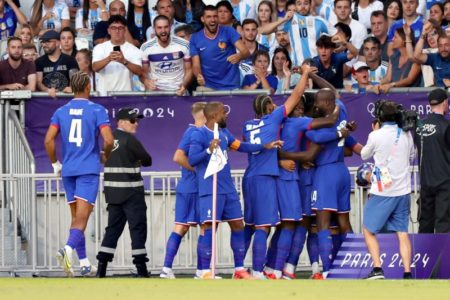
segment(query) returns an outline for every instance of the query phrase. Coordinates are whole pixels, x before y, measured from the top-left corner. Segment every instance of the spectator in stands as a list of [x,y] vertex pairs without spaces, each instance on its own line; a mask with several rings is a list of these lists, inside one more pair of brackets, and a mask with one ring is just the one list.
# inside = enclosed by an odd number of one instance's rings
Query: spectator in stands
[[388,63],[383,62],[381,57],[382,51],[380,41],[375,37],[369,37],[365,39],[362,49],[365,61],[368,67],[368,81],[372,84],[379,84],[384,77],[386,76],[387,72],[387,67]]
[[35,61],[38,57],[38,55],[36,47],[34,44],[23,44],[23,49],[22,56],[24,60],[35,62]]
[[182,25],[177,27],[174,31],[175,35],[188,41],[190,41],[190,39],[193,33],[193,29],[191,25],[185,24],[187,25]]
[[106,96],[108,91],[132,91],[132,80],[133,74],[140,75],[142,71],[141,62],[142,55],[140,50],[125,40],[125,35],[127,23],[124,17],[120,15],[114,15],[109,18],[108,33],[112,39],[94,47],[93,52],[93,70],[98,73],[97,90],[101,96]]
[[412,31],[409,37],[407,36],[403,28],[398,28],[395,33],[392,43],[394,51],[394,54],[390,56],[388,68],[386,76],[380,83],[378,87],[379,91],[386,93],[393,87],[413,87],[418,86],[420,79],[420,74],[421,70],[419,65],[409,60],[407,55],[405,43],[413,41]]
[[146,36],[147,29],[151,28],[151,23],[150,14],[148,6],[148,0],[131,0],[128,2],[127,17],[127,26],[130,33],[138,33],[138,35],[132,37],[139,41],[139,46],[146,42],[148,38]]
[[414,50],[414,61],[420,64],[425,64],[431,66],[434,72],[434,82],[436,86],[443,87],[450,87],[450,38],[445,34],[438,37],[438,53],[432,53],[426,54],[422,52],[424,44],[428,34],[434,30],[431,22],[427,22],[424,27],[420,38]]
[[22,54],[23,54],[22,41],[17,37],[9,37],[7,44],[7,50],[9,54],[8,59],[0,62],[0,90],[30,90],[34,92],[36,89],[36,68],[34,63],[23,59]]
[[287,6],[288,2],[287,0],[275,0],[274,6],[275,6],[278,19],[279,18],[283,18],[286,14],[287,10]]
[[[343,69],[346,62],[350,61],[355,55],[350,52],[349,53],[345,52],[335,53],[334,52],[338,44],[348,49],[349,46],[342,35],[338,34],[333,37],[323,35],[317,40],[316,44],[319,55],[311,59],[311,66],[318,67],[318,75],[332,84],[336,88],[343,88]],[[314,84],[314,89],[319,87]]]
[[75,20],[75,28],[79,36],[87,38],[88,40],[92,40],[92,38],[95,27],[100,20],[107,21],[109,17],[108,11],[105,4],[104,0],[84,0],[82,8],[78,9]]
[[355,81],[352,83],[351,90],[355,90],[359,93],[364,93],[372,91],[373,92],[378,92],[377,88],[375,87],[375,83],[370,81],[369,74],[369,66],[364,62],[359,61],[354,64],[353,63],[352,71],[352,75]]
[[205,8],[201,19],[204,25],[204,30],[197,32],[191,37],[190,44],[190,52],[192,59],[193,67],[193,71],[199,85],[198,89],[203,90],[230,90],[240,88],[239,62],[249,56],[249,51],[245,46],[238,33],[231,27],[219,25],[217,10],[214,6],[208,5]]
[[279,47],[275,49],[273,58],[272,59],[272,74],[277,78],[278,82],[275,94],[282,94],[283,91],[289,90],[296,86],[297,83],[300,79],[300,75],[297,73],[291,71],[292,66],[292,62],[289,56],[288,50],[285,48]]
[[30,25],[28,24],[23,24],[17,32],[16,30],[16,36],[18,36],[21,40],[24,46],[26,44],[34,43],[33,37],[33,33]]
[[[255,19],[256,15],[255,2],[254,0],[229,0],[230,5],[231,3],[232,8],[231,10],[234,16],[238,23],[242,23],[245,19]],[[220,18],[220,11],[219,13],[219,20]]]
[[391,45],[391,48],[393,43],[391,43],[397,30],[398,28],[402,28],[404,24],[408,25],[411,29],[415,42],[419,39],[422,29],[423,25],[423,17],[418,15],[416,11],[418,4],[418,0],[402,0],[401,3],[402,3],[403,19],[398,20],[392,23],[389,29],[388,37],[388,41]]
[[291,62],[294,54],[293,51],[290,41],[290,39],[289,34],[284,27],[283,28],[279,28],[275,33],[277,42],[279,46],[280,47],[285,48],[288,52],[291,60]]
[[[108,29],[108,21],[99,21],[95,27],[93,38],[93,42],[94,46],[109,40]],[[116,15],[120,15],[126,18],[126,12],[125,5],[122,1],[118,0],[113,0],[109,6],[109,12],[110,16]],[[127,26],[125,34],[126,41],[136,46],[139,46],[139,41],[133,38],[133,36],[138,36],[137,29],[133,34],[129,31]]]
[[62,53],[60,48],[59,33],[53,30],[48,30],[40,37],[45,54],[36,60],[37,82],[37,86],[38,90],[48,93],[51,97],[55,98],[58,91],[68,93],[72,92],[70,85],[70,77],[79,70],[75,58]]
[[21,11],[16,5],[13,0],[0,0],[0,39],[5,40],[9,37],[14,35],[17,27],[17,23],[23,25],[27,23],[27,20],[25,16]]
[[[274,9],[271,1],[266,0],[262,0],[258,5],[257,14],[257,19],[256,19],[259,24],[260,30],[261,27],[269,24],[275,21],[274,17]],[[266,34],[262,34],[259,29],[259,34],[257,38],[257,42],[268,48],[270,52],[273,52],[276,47],[278,46],[276,40],[274,30],[271,30],[271,33]]]
[[69,12],[71,23],[73,23],[76,17],[76,12],[77,14],[78,9],[80,9],[83,3],[83,0],[58,0],[61,2],[65,2],[69,9]]
[[200,19],[202,14],[203,9],[205,5],[202,0],[175,0],[172,1],[175,11],[174,18],[179,21],[190,25],[193,27],[193,31],[195,32],[201,29],[201,23]]
[[242,89],[249,90],[264,89],[269,90],[271,94],[274,94],[277,89],[278,79],[272,74],[268,72],[270,60],[269,54],[265,51],[259,49],[255,54],[253,58],[253,74],[249,74],[244,77],[242,85]]
[[97,73],[93,72],[92,65],[92,51],[88,49],[82,49],[77,52],[77,53],[75,57],[78,64],[80,70],[88,75],[90,79],[91,88],[91,92],[97,91],[96,90],[96,74]]
[[33,5],[32,8],[30,20],[30,24],[33,30],[34,30],[33,34],[41,36],[48,30],[52,30],[60,32],[62,28],[69,27],[70,25],[70,19],[68,6],[64,3],[56,0],[36,0]]
[[258,50],[262,50],[268,52],[269,50],[268,48],[260,44],[256,40],[258,33],[258,23],[253,19],[245,19],[242,24],[242,40],[245,46],[250,52],[250,56],[245,59],[241,60],[239,67],[242,77],[253,72],[252,65],[253,67],[253,59]]
[[75,42],[76,35],[75,30],[70,27],[66,27],[61,30],[60,37],[61,52],[67,55],[71,56],[75,58],[77,52],[77,48]]
[[403,15],[402,4],[400,0],[390,0],[385,3],[383,11],[385,12],[387,19],[388,25],[388,29],[395,21],[403,19]]
[[218,21],[220,25],[225,26],[230,26],[234,28],[238,33],[242,35],[242,28],[240,23],[233,14],[233,8],[231,4],[228,0],[222,0],[224,1],[219,1],[216,5],[216,7],[218,11]]
[[367,36],[367,30],[365,26],[360,22],[356,20],[351,17],[351,0],[335,0],[335,6],[334,11],[337,18],[337,22],[341,22],[350,26],[351,31],[352,35],[350,42],[358,49],[360,49],[362,45],[364,40]]
[[437,2],[433,3],[429,10],[429,19],[435,20],[439,25],[440,26],[444,27],[449,24],[448,23],[446,19],[444,17],[444,4],[440,2]]
[[192,70],[191,58],[189,52],[189,42],[176,36],[171,36],[170,21],[165,15],[159,15],[154,19],[153,24],[156,37],[151,39],[141,47],[142,55],[142,61],[143,71],[140,79],[144,83],[146,90],[155,91],[155,90],[176,91],[177,95],[181,96],[185,95],[187,88],[192,80],[193,75]]
[[[175,14],[175,10],[171,0],[158,0],[156,4],[156,8],[158,16],[159,15],[163,15],[169,18],[171,27],[171,34],[174,34],[174,30],[179,26],[184,25],[184,23],[178,21],[174,18]],[[151,27],[147,29],[146,34],[147,39],[153,38],[154,36],[154,32],[153,27]]]
[[[386,14],[382,11],[374,11],[370,17],[371,27],[371,32],[372,36],[377,38],[380,43],[381,51],[381,60],[388,63],[389,59],[387,51],[388,49],[387,32],[388,34],[388,22]],[[363,48],[360,49],[360,55],[362,54]]]
[[[446,0],[444,3],[444,16],[447,23],[448,24],[450,24],[450,0]],[[447,25],[446,29],[448,30],[450,27],[450,25]],[[447,34],[449,34],[448,31]]]
[[370,33],[371,27],[371,21],[370,19],[373,12],[376,11],[383,10],[383,3],[378,0],[355,0],[351,6],[352,12],[351,17],[356,20],[363,24]]

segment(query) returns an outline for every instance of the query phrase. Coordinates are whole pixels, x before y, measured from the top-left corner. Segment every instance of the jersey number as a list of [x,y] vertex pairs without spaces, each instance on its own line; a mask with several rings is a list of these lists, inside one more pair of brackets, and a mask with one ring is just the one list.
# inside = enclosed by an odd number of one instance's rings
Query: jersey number
[[77,147],[81,147],[82,141],[82,120],[80,119],[72,119],[70,128],[69,137],[69,142],[71,143],[75,143]]
[[300,28],[299,33],[300,37],[303,38],[307,38],[308,36],[307,28]]
[[253,144],[261,144],[261,138],[256,136],[260,133],[260,129],[255,129],[257,130],[252,130],[250,133],[250,143]]

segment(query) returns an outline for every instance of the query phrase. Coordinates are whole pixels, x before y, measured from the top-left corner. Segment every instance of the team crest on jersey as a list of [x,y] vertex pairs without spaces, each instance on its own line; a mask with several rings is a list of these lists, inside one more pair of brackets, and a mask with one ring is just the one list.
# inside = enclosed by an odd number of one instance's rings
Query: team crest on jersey
[[300,25],[302,26],[306,25],[305,24],[303,20],[299,20]]
[[222,41],[219,41],[218,44],[218,46],[221,50],[225,50],[227,46],[226,42]]
[[297,25],[298,23],[295,19],[292,23],[292,25]]

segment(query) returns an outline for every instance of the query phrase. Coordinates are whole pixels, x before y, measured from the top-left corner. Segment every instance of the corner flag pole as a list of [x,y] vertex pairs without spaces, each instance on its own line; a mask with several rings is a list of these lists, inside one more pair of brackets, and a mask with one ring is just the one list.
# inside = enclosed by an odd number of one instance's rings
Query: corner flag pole
[[[211,263],[211,267],[212,279],[215,279],[216,261],[216,214],[217,192],[217,173],[216,171],[213,175],[213,188],[212,193],[213,191],[212,204],[212,248]],[[214,139],[219,139],[218,125],[216,122],[214,125]]]

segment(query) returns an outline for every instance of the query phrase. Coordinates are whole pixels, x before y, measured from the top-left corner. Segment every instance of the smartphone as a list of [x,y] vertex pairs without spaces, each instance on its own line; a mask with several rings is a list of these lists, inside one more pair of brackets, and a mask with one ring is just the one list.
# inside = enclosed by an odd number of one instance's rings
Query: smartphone
[[121,52],[121,50],[120,46],[114,46],[113,49],[113,51]]

